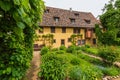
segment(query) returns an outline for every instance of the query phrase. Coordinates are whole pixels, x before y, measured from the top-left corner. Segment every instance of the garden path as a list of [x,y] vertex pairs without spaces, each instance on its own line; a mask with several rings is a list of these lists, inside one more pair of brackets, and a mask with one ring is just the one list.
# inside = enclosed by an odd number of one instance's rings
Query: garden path
[[33,56],[33,58],[31,62],[31,66],[28,71],[26,76],[26,80],[38,80],[38,73],[40,70],[39,65],[40,67],[40,61],[41,55],[40,57],[39,51],[34,51]]

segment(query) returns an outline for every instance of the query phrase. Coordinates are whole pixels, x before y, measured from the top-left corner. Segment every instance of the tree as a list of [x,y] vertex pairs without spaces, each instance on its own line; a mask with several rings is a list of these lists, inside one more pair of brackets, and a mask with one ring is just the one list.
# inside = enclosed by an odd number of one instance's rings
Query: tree
[[41,0],[0,0],[0,80],[19,80],[25,75],[26,71],[30,65],[30,62],[32,58],[33,48],[33,38],[35,33],[35,29],[37,29],[38,23],[38,21],[41,21],[43,12],[45,7],[44,4],[45,3]]
[[102,34],[98,34],[96,35],[100,38],[98,39],[102,44],[111,45],[120,45],[120,35],[119,37],[120,33],[120,0],[116,0],[114,4],[114,1],[112,0],[110,0],[108,4],[106,4],[104,8],[104,13],[100,16],[100,20],[103,28],[104,29],[106,30],[104,31],[99,32]]

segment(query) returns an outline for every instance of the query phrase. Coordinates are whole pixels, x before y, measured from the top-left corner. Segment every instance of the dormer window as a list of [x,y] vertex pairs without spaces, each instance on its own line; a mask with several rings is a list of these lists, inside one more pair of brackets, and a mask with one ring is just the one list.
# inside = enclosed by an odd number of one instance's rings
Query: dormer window
[[59,19],[59,17],[54,17],[54,21],[57,22],[59,22],[60,17]]
[[75,19],[71,18],[70,17],[70,21],[73,25],[75,23]]
[[85,19],[83,20],[88,24],[92,23],[91,22],[91,20]]
[[79,15],[79,13],[74,13],[74,15],[78,17]]
[[46,8],[45,13],[49,13],[49,9],[47,9]]

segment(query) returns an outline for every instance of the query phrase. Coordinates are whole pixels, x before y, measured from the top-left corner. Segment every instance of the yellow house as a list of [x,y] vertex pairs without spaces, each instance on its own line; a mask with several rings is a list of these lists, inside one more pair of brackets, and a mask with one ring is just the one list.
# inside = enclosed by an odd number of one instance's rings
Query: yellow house
[[[44,36],[42,35],[53,34],[54,38],[53,36],[53,43],[52,47],[56,48],[61,46],[62,45],[66,45],[64,46],[68,47],[73,44],[71,42],[71,37],[73,34],[80,35],[82,36],[76,40],[78,41],[75,42],[76,45],[83,45],[87,44],[92,45],[96,44],[96,40],[94,28],[96,26],[94,25],[98,23],[98,22],[94,16],[89,12],[85,12],[73,11],[72,9],[68,10],[60,9],[59,8],[47,7],[44,13],[42,22],[40,23],[39,24],[39,25],[42,30],[41,32],[41,30],[37,30],[36,32],[39,37],[35,42],[34,45],[35,48],[37,48],[43,45],[48,45],[47,42],[43,41],[45,40],[41,38]],[[48,41],[49,43],[49,40]]]

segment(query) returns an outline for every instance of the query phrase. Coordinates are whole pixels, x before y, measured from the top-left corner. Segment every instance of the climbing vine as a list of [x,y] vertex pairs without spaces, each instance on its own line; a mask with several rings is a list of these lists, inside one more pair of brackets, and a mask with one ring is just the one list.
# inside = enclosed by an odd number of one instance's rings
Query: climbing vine
[[53,41],[54,35],[52,34],[45,34],[47,35],[42,35],[42,38],[41,38],[43,42],[44,45],[50,47],[52,47],[53,43]]
[[71,43],[74,45],[76,45],[77,41],[82,39],[82,35],[80,34],[74,34],[70,36],[71,40]]
[[31,59],[32,59],[33,47],[33,38],[35,33],[35,29],[37,29],[38,21],[38,20],[41,21],[42,15],[45,7],[44,6],[44,2],[41,0],[0,0],[0,80],[20,80],[25,74],[27,69],[29,68]]

